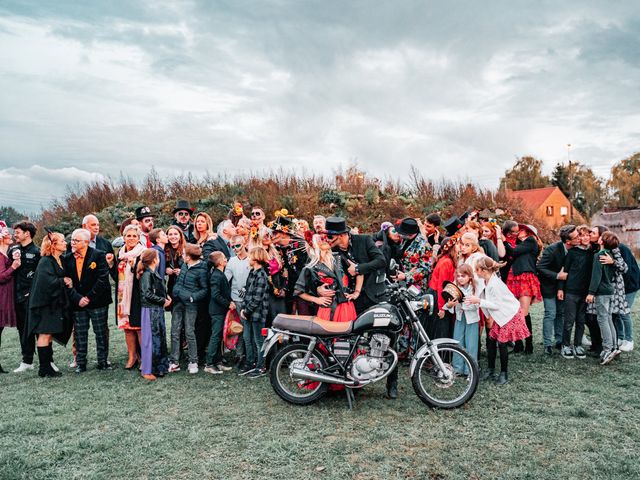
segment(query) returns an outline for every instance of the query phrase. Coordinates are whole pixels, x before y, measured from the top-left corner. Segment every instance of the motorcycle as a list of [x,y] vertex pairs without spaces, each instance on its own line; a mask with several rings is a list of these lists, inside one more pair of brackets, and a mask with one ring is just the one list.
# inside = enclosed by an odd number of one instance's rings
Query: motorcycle
[[479,372],[477,362],[457,341],[449,338],[430,339],[416,314],[423,310],[433,313],[434,300],[432,295],[421,295],[419,289],[399,283],[388,284],[385,295],[389,300],[371,307],[351,322],[336,322],[321,320],[313,316],[277,315],[271,327],[262,332],[266,337],[262,351],[269,364],[270,382],[277,395],[287,402],[298,405],[310,405],[326,395],[330,385],[342,385],[345,389],[350,409],[354,403],[353,391],[384,379],[398,366],[398,355],[394,348],[394,341],[405,325],[409,326],[418,347],[411,359],[409,371],[415,393],[429,408],[450,409],[462,406],[472,398],[477,388]]

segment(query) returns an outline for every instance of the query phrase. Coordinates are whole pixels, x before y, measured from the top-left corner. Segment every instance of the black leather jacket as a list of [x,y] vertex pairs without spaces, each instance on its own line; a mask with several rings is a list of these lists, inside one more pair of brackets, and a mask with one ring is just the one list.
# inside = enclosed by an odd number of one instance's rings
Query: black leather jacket
[[158,307],[163,307],[166,297],[166,289],[163,281],[157,273],[147,268],[143,273],[140,282],[141,307],[145,308]]

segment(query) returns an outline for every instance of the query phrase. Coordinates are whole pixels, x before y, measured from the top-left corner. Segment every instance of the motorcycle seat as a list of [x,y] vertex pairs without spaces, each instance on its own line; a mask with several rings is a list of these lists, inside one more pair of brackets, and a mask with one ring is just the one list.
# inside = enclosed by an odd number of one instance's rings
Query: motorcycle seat
[[280,329],[306,334],[320,336],[330,336],[350,334],[352,332],[353,322],[336,322],[319,319],[315,316],[278,314],[273,321],[273,327]]

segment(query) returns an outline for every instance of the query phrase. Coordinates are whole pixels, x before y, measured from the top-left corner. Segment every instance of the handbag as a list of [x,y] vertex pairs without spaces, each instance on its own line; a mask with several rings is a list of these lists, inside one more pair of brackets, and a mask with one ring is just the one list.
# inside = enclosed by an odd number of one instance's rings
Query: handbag
[[227,331],[229,335],[239,335],[239,334],[243,333],[243,325],[235,319],[231,319],[229,323]]

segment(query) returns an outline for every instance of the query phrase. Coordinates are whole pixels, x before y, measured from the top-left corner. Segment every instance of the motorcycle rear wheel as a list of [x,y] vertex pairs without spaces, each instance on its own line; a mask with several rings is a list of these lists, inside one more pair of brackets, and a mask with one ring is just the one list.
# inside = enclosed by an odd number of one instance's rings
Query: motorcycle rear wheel
[[[305,380],[296,380],[290,377],[289,366],[296,361],[301,362],[304,358],[308,349],[308,345],[301,343],[295,343],[287,346],[278,352],[274,357],[271,363],[270,374],[270,382],[275,392],[284,400],[290,403],[298,405],[309,405],[321,399],[328,392],[328,383]],[[307,363],[307,366],[316,370],[322,370],[326,368],[328,364],[324,355],[316,349],[312,353]]]
[[[477,388],[479,374],[477,362],[464,348],[456,344],[440,344],[437,349],[450,379],[439,368],[433,358],[429,355],[418,360],[412,379],[414,391],[423,402],[432,408],[447,409],[457,408],[463,405],[473,397]],[[465,375],[460,374],[466,371]]]

